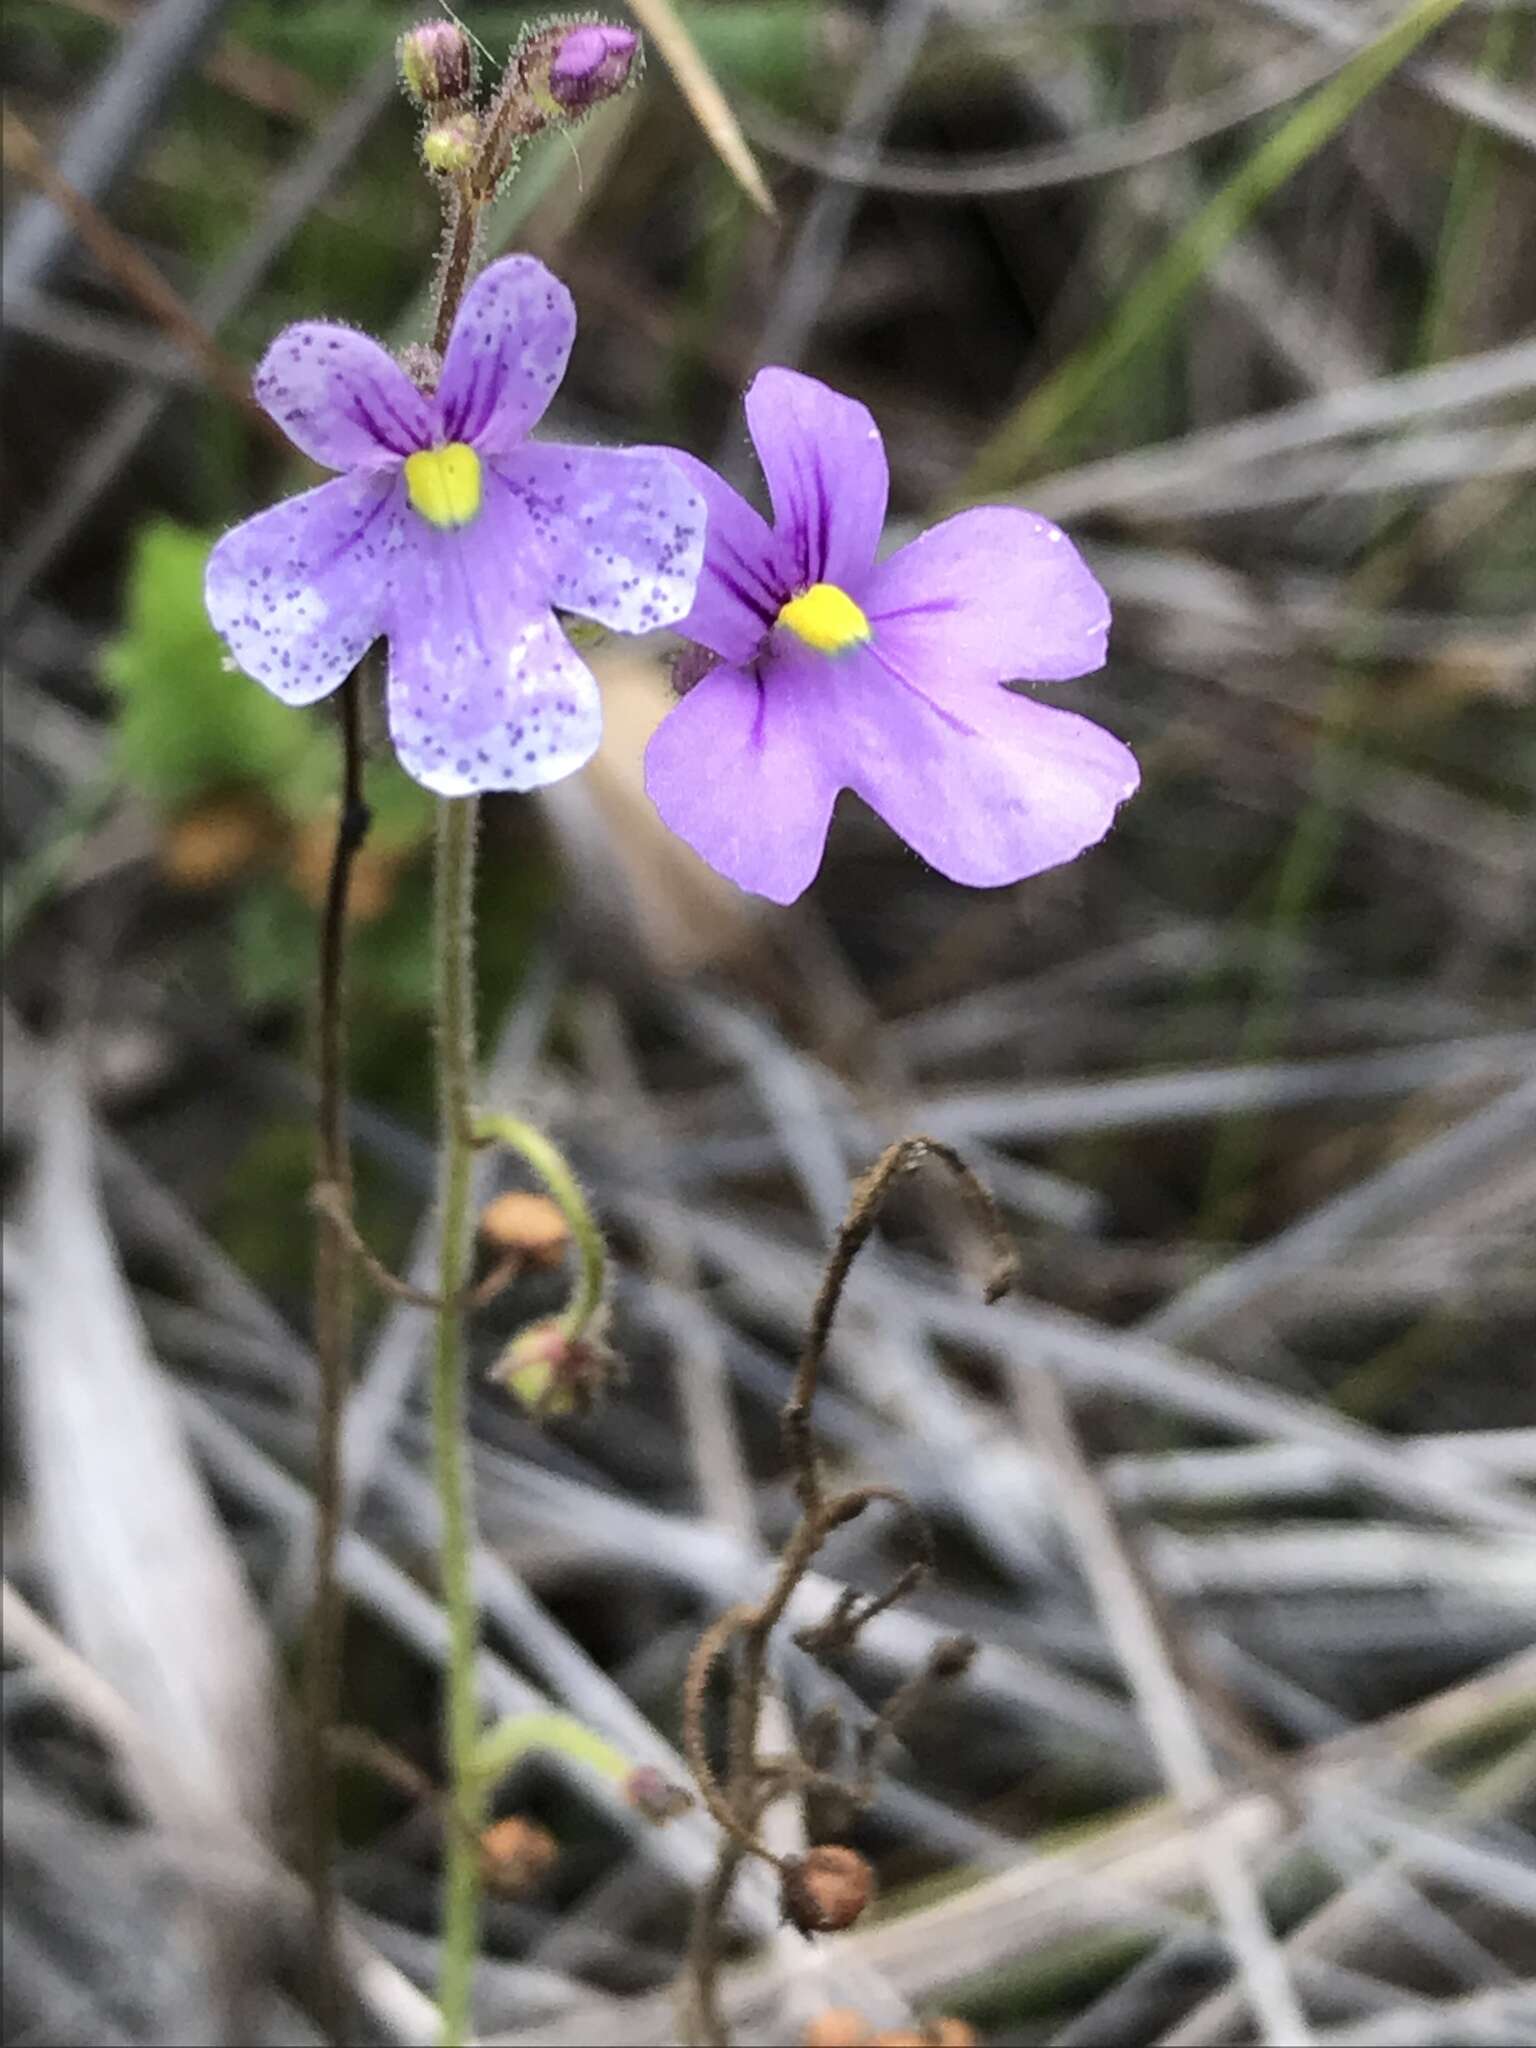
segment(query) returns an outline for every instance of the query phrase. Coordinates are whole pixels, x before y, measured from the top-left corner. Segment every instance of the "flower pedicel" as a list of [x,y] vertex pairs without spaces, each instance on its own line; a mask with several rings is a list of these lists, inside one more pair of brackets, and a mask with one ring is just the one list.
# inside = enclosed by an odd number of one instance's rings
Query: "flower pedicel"
[[597,682],[561,633],[554,606],[625,632],[644,632],[680,619],[692,599],[702,553],[703,505],[679,465],[661,451],[613,450],[528,442],[561,379],[574,337],[575,315],[567,290],[535,259],[516,255],[490,266],[468,290],[448,342],[435,394],[424,394],[376,341],[346,326],[302,322],[279,335],[256,373],[255,396],[303,452],[342,475],[254,517],[221,539],[208,561],[205,592],[209,615],[239,666],[290,705],[310,704],[336,690],[377,637],[389,640],[388,715],[401,764],[420,784],[445,795],[541,787],[584,765],[601,734]]
[[646,786],[663,820],[717,870],[743,888],[787,904],[815,877],[838,792],[854,789],[925,859],[953,881],[981,887],[1009,883],[1070,860],[1101,838],[1140,777],[1130,750],[1097,724],[1001,688],[1006,679],[1064,680],[1098,669],[1105,661],[1109,601],[1071,544],[1049,521],[1017,508],[987,507],[959,513],[877,565],[889,480],[879,432],[866,408],[808,377],[777,367],[761,371],[746,395],[747,421],[770,489],[774,527],[696,458],[670,450],[709,508],[704,565],[694,606],[677,630],[719,658],[662,721],[646,752]]

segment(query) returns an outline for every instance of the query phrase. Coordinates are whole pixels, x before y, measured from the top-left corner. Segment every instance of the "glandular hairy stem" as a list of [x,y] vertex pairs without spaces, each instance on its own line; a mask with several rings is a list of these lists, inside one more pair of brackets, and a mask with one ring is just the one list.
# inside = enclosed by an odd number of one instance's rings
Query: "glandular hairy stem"
[[441,1578],[449,1631],[445,1702],[445,1744],[455,1824],[445,1836],[446,1873],[439,1990],[444,2045],[454,2048],[468,2038],[481,1871],[475,1845],[482,1821],[482,1778],[475,1765],[480,1722],[475,1677],[477,1622],[472,1589],[473,1507],[467,1454],[465,1372],[461,1297],[471,1254],[471,1188],[474,1144],[470,1106],[475,1071],[473,889],[477,802],[469,798],[444,798],[437,809],[435,932],[437,964],[438,1093],[440,1257],[432,1394],[434,1464],[441,1519]]

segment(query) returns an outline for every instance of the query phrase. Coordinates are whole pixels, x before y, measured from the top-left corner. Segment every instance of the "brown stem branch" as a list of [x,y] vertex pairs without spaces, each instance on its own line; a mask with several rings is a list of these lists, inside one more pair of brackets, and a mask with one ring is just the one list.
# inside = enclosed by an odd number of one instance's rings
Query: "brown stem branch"
[[[350,1378],[353,1308],[350,1255],[336,1221],[322,1217],[316,1235],[314,1267],[314,1338],[320,1378],[317,1426],[314,1588],[305,1666],[305,1741],[308,1785],[307,1855],[315,1908],[314,1966],[319,2017],[329,2039],[342,2039],[336,1896],[333,1868],[335,1837],[335,1776],[329,1736],[339,1710],[345,1616],[337,1567],[343,1503],[342,1426]],[[369,826],[369,813],[364,797],[360,691],[356,671],[342,686],[338,699],[342,752],[341,803],[321,925],[317,1035],[318,1099],[316,1151],[317,1177],[350,1200],[351,1166],[347,1135],[345,988],[348,900],[353,863]]]
[[522,1254],[515,1250],[503,1256],[479,1281],[462,1289],[448,1301],[436,1291],[415,1286],[392,1271],[367,1244],[358,1227],[344,1191],[333,1182],[319,1182],[311,1191],[311,1205],[334,1225],[350,1253],[375,1287],[393,1299],[439,1314],[446,1308],[457,1314],[471,1313],[489,1304],[517,1275],[523,1264]]
[[828,1337],[855,1259],[873,1231],[892,1185],[931,1156],[950,1169],[991,1244],[994,1262],[984,1284],[984,1299],[992,1304],[1010,1289],[1017,1275],[1017,1258],[1010,1239],[988,1191],[952,1147],[922,1135],[893,1142],[854,1188],[848,1213],[838,1232],[815,1301],[790,1400],[782,1416],[786,1444],[797,1473],[797,1495],[808,1509],[820,1496],[820,1485],[810,1433],[810,1418]]
[[444,252],[438,276],[433,347],[439,358],[446,350],[456,316],[473,269],[480,230],[481,205],[463,184],[454,187],[449,203]]
[[[954,1173],[993,1247],[993,1265],[985,1285],[985,1299],[995,1301],[1015,1278],[1015,1256],[1001,1219],[987,1191],[950,1147],[918,1136],[892,1145],[856,1185],[823,1274],[782,1424],[801,1514],[780,1558],[772,1587],[760,1605],[733,1605],[704,1632],[688,1664],[683,1695],[684,1746],[703,1801],[724,1834],[715,1871],[696,1901],[685,1971],[684,2014],[687,2038],[714,2044],[727,2040],[717,1989],[724,1915],[735,1874],[748,1855],[773,1865],[783,1882],[786,1915],[805,1932],[848,1925],[867,1899],[868,1872],[853,1851],[817,1851],[803,1859],[777,1857],[758,1832],[765,1810],[785,1793],[842,1795],[852,1812],[869,1801],[880,1740],[891,1736],[935,1680],[959,1675],[969,1658],[969,1646],[942,1645],[921,1681],[899,1691],[867,1742],[858,1784],[844,1788],[811,1759],[758,1756],[757,1745],[773,1632],[828,1538],[875,1501],[887,1501],[911,1515],[920,1532],[920,1556],[881,1593],[864,1597],[845,1592],[827,1620],[798,1638],[809,1648],[846,1647],[864,1626],[912,1589],[932,1563],[928,1527],[899,1490],[875,1483],[828,1497],[822,1489],[812,1425],[814,1400],[830,1330],[855,1258],[872,1232],[891,1184],[931,1155]],[[731,1675],[725,1783],[720,1782],[708,1754],[703,1719],[711,1674],[739,1643],[739,1666]],[[816,1855],[841,1857],[837,1881],[847,1884],[849,1867],[864,1874],[850,1905],[805,1888]]]

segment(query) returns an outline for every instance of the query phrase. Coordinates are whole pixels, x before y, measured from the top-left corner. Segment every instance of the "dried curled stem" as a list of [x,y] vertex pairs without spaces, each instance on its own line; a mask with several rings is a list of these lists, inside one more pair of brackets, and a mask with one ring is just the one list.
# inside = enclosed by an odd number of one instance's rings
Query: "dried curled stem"
[[817,1498],[819,1482],[811,1433],[811,1415],[827,1342],[854,1261],[873,1230],[893,1184],[932,1157],[951,1172],[992,1249],[992,1265],[983,1284],[984,1300],[990,1305],[1007,1293],[1017,1278],[1017,1254],[990,1193],[952,1147],[924,1136],[910,1136],[891,1144],[854,1188],[849,1208],[830,1255],[814,1305],[791,1396],[781,1421],[797,1476],[797,1496],[807,1508]]
[[465,1287],[447,1302],[437,1291],[417,1287],[394,1273],[374,1252],[360,1233],[343,1187],[333,1181],[319,1181],[310,1192],[311,1205],[332,1224],[349,1252],[376,1288],[393,1299],[439,1314],[446,1308],[457,1314],[471,1313],[489,1305],[517,1276],[523,1262],[516,1252],[504,1256],[480,1281]]
[[[806,1934],[848,1924],[868,1897],[867,1868],[851,1849],[814,1849],[804,1858],[779,1857],[761,1838],[761,1821],[768,1806],[786,1794],[804,1799],[809,1816],[838,1813],[844,1826],[871,1797],[881,1751],[935,1689],[963,1674],[975,1646],[962,1637],[937,1646],[923,1669],[904,1684],[857,1740],[857,1774],[847,1782],[831,1770],[841,1734],[835,1710],[813,1717],[796,1756],[759,1755],[757,1745],[772,1635],[829,1537],[872,1505],[883,1501],[901,1510],[916,1531],[918,1556],[878,1595],[842,1592],[830,1616],[796,1635],[799,1646],[819,1656],[852,1647],[865,1627],[917,1586],[932,1563],[931,1537],[923,1519],[900,1491],[877,1482],[830,1494],[823,1485],[813,1432],[813,1409],[827,1342],[854,1260],[872,1232],[893,1183],[933,1156],[956,1177],[992,1248],[993,1260],[983,1291],[989,1303],[1007,1291],[1017,1272],[1013,1248],[988,1192],[950,1146],[914,1136],[892,1145],[856,1185],[817,1293],[782,1427],[801,1514],[782,1551],[769,1592],[759,1604],[734,1604],[705,1631],[688,1663],[683,1694],[684,1747],[702,1801],[723,1832],[715,1872],[696,1900],[683,1986],[684,2030],[689,2041],[723,2045],[727,2035],[717,1992],[724,1920],[735,1875],[747,1857],[757,1857],[778,1872],[787,1917]],[[711,1682],[720,1669],[731,1673],[724,1778],[711,1761],[704,1725]]]

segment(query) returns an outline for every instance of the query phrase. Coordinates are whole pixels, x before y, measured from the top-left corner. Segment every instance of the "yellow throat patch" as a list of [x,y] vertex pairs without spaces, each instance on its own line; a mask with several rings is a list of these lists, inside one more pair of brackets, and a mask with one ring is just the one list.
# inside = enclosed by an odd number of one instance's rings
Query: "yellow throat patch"
[[433,526],[444,529],[469,525],[479,511],[482,498],[481,463],[474,449],[460,441],[440,447],[416,452],[407,458],[403,467],[411,506]]
[[790,631],[806,645],[822,653],[837,654],[871,639],[871,626],[861,608],[838,585],[817,583],[786,603],[779,612],[776,623]]

